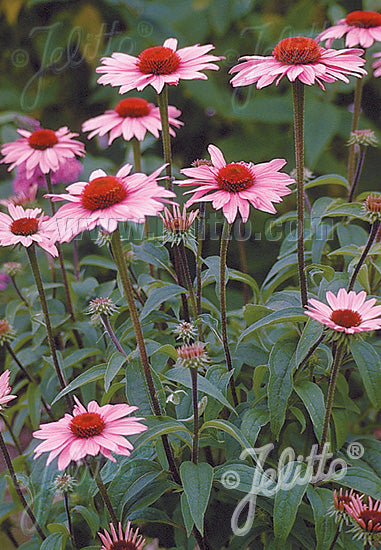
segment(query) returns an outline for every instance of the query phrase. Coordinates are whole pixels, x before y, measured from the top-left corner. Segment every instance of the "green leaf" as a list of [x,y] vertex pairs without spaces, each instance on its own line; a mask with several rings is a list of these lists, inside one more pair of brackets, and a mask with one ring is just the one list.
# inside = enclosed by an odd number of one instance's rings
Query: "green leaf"
[[308,486],[307,491],[307,495],[313,509],[317,543],[316,547],[320,550],[330,550],[331,546],[336,534],[337,526],[334,517],[328,515],[327,511],[332,507],[333,495],[332,491],[322,488],[313,488],[312,486]]
[[182,423],[172,418],[164,416],[160,417],[153,416],[145,418],[144,422],[148,426],[148,430],[144,432],[135,440],[134,447],[137,449],[145,444],[152,439],[156,439],[165,434],[173,434],[180,439],[192,447],[192,440],[193,442],[192,433]]
[[72,366],[82,366],[81,364],[86,358],[91,357],[97,355],[102,355],[102,351],[98,349],[94,348],[85,348],[76,350],[68,355],[63,359],[65,368],[68,368]]
[[89,508],[81,505],[77,505],[71,510],[80,514],[84,519],[89,526],[94,536],[98,531],[100,527],[100,520],[99,515]]
[[187,537],[189,537],[192,531],[194,525],[194,521],[192,517],[191,513],[186,494],[184,491],[181,495],[180,504],[181,502],[181,510],[185,527],[187,532]]
[[308,412],[313,424],[316,436],[319,442],[321,441],[323,427],[325,414],[325,405],[323,392],[318,385],[307,380],[297,380],[295,383],[295,391],[303,402]]
[[[219,389],[218,389],[207,379],[199,374],[198,373],[197,380],[198,390],[212,397],[233,411],[235,410],[230,404]],[[165,373],[165,377],[170,380],[177,382],[190,389],[192,388],[192,384],[191,377],[190,373],[188,369],[178,368],[173,368]]]
[[268,423],[269,419],[269,412],[267,409],[263,409],[255,408],[256,409],[251,409],[245,412],[243,416],[241,426],[241,430],[242,434],[246,437],[252,447],[256,447],[255,446],[260,429]]
[[290,462],[280,470],[278,480],[278,486],[281,487],[285,484],[290,485],[290,487],[278,489],[275,496],[273,522],[274,520],[274,535],[281,547],[286,541],[291,531],[295,521],[297,512],[308,485],[310,476],[305,475],[307,468],[306,463]]
[[127,360],[127,357],[120,352],[118,350],[112,354],[107,363],[106,371],[104,377],[104,386],[106,393],[110,387],[112,381],[118,373],[121,368]]
[[315,320],[310,318],[305,325],[304,329],[297,346],[296,353],[295,366],[298,367],[299,365],[306,357],[311,348],[314,346],[321,337],[324,328],[322,324]]
[[168,268],[169,262],[169,257],[167,249],[161,245],[155,244],[149,241],[145,241],[140,245],[135,245],[134,243],[130,244],[135,257],[147,264],[150,264],[160,268],[162,268],[171,273],[170,269]]
[[62,390],[55,398],[52,403],[52,405],[55,403],[65,395],[78,388],[84,385],[97,380],[103,378],[106,370],[106,364],[102,364],[90,368],[70,382],[67,387]]
[[50,535],[41,543],[40,550],[61,550],[62,548],[62,544],[63,540],[62,533],[54,533]]
[[305,184],[305,189],[308,189],[323,185],[338,185],[344,187],[348,189],[349,187],[348,181],[343,177],[336,174],[330,174],[318,177],[311,181]]
[[243,315],[247,325],[251,325],[263,318],[267,315],[273,313],[273,310],[265,306],[257,304],[258,305],[248,304],[244,307],[244,311]]
[[215,420],[211,420],[203,424],[200,429],[200,433],[205,430],[212,428],[220,430],[228,434],[234,438],[241,445],[243,449],[252,448],[249,442],[239,429],[234,425],[228,421],[224,420],[217,419]]
[[29,383],[27,391],[27,397],[29,413],[33,429],[37,430],[39,426],[41,414],[41,392],[40,387],[32,383]]
[[86,265],[90,265],[109,270],[115,270],[117,269],[115,263],[111,260],[102,256],[98,255],[87,255],[87,256],[83,258],[80,262],[81,266]]
[[279,323],[294,322],[292,321],[301,322],[307,322],[307,317],[301,308],[293,307],[289,307],[291,308],[286,308],[279,311],[276,311],[266,316],[253,324],[243,331],[238,340],[238,344],[245,338],[253,334],[257,330],[261,328],[267,327]]
[[140,314],[140,320],[142,320],[149,315],[152,311],[157,310],[162,303],[174,297],[187,292],[184,288],[175,284],[169,283],[161,286],[157,288],[152,289],[149,293],[148,298]]
[[274,346],[270,354],[269,365],[270,376],[267,390],[268,400],[268,404],[270,415],[270,422],[271,430],[278,441],[280,431],[284,423],[288,400],[292,392],[293,385],[292,374],[294,363],[293,359],[296,345],[294,341],[288,340],[280,340]]
[[357,365],[365,388],[368,396],[376,410],[381,410],[381,394],[380,390],[381,386],[381,361],[380,357],[372,345],[366,342],[351,340],[350,347],[352,355]]
[[180,475],[188,503],[191,516],[198,530],[203,536],[204,526],[204,516],[209,501],[213,477],[213,467],[204,461],[198,464],[188,461],[182,463],[180,467]]
[[[356,491],[362,494],[366,494],[376,499],[379,499],[381,494],[381,477],[375,476],[374,472],[369,469],[362,468],[356,464],[352,464],[343,477],[340,476],[339,482],[342,486],[354,489]],[[335,478],[331,476],[331,481]]]
[[261,495],[262,493],[268,498],[273,498],[276,491],[276,482],[267,477],[262,468],[254,467],[242,462],[238,463],[227,463],[215,468],[214,476],[215,480],[220,482],[227,490],[232,491],[233,489],[246,495]]

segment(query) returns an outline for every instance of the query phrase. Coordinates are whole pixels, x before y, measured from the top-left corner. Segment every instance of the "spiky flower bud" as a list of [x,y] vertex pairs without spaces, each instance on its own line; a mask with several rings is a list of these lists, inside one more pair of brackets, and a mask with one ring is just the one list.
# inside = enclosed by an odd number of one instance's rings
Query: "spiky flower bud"
[[369,219],[373,223],[377,221],[381,221],[381,195],[370,194],[367,198],[364,204],[364,208]]
[[104,297],[98,297],[91,301],[87,310],[88,314],[95,315],[101,315],[112,316],[119,309],[110,298]]
[[176,366],[184,368],[192,368],[205,369],[209,362],[209,357],[205,349],[205,344],[201,343],[196,343],[192,344],[187,344],[177,348],[178,358],[176,364]]
[[164,231],[162,239],[164,243],[170,243],[171,246],[178,245],[182,242],[189,245],[194,245],[195,237],[191,226],[198,214],[199,210],[191,212],[188,215],[184,204],[182,213],[178,205],[173,205],[173,213],[168,208],[164,207],[164,216],[160,213],[159,213],[164,225]]
[[3,272],[11,277],[14,277],[19,273],[23,271],[23,265],[17,262],[7,262],[2,265],[2,268],[1,268]]
[[53,488],[57,493],[62,495],[64,493],[73,492],[74,488],[77,483],[76,479],[68,474],[64,473],[56,476],[52,484]]
[[185,321],[181,321],[172,332],[176,335],[176,339],[182,339],[186,345],[195,340],[195,337],[197,332],[195,327],[192,323]]
[[97,237],[94,243],[100,247],[102,247],[110,243],[111,242],[112,234],[102,229],[99,229]]
[[348,146],[356,145],[361,146],[365,146],[365,147],[369,146],[378,147],[378,141],[373,131],[369,129],[365,129],[363,130],[356,130],[350,133],[350,137],[347,143]]
[[[314,178],[314,175],[312,171],[305,167],[304,166],[303,173],[303,182],[306,183],[307,183]],[[290,176],[294,179],[296,180],[297,176],[297,169],[295,168],[290,172]]]

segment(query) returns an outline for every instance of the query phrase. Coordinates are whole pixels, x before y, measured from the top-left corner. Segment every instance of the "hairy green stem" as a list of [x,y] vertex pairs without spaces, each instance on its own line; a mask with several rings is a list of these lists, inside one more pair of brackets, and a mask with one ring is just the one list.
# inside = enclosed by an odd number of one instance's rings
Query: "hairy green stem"
[[8,421],[4,415],[3,416],[2,418],[7,429],[10,434],[19,455],[21,455],[22,454],[22,450],[18,439],[15,435],[12,428],[11,424]]
[[42,540],[47,539],[39,524],[33,512],[26,501],[19,484],[15,473],[9,453],[1,433],[0,431],[0,446],[15,489],[25,511],[31,520],[35,529]]
[[360,149],[359,154],[357,159],[357,163],[353,180],[348,193],[348,201],[349,203],[353,202],[354,193],[357,185],[360,178],[365,158],[366,150],[367,148],[364,146],[360,146]]
[[348,287],[348,291],[352,290],[356,280],[359,272],[366,258],[375,239],[380,225],[380,221],[376,220],[372,225],[368,240],[360,258],[354,270],[349,283]]
[[192,392],[193,414],[193,437],[192,460],[194,464],[198,464],[198,454],[199,432],[198,402],[197,376],[197,367],[193,368],[194,367],[190,368],[192,387]]
[[101,314],[101,319],[104,327],[110,338],[118,351],[127,357],[127,355],[117,338],[111,326],[108,316],[104,314]]
[[170,135],[169,131],[168,108],[168,88],[166,83],[161,91],[158,95],[158,103],[160,111],[161,122],[162,126],[162,138],[164,157],[164,162],[167,163],[166,170],[167,184],[167,188],[171,190],[173,189],[172,178],[172,169],[171,146]]
[[[239,222],[239,236],[238,240],[240,260],[241,266],[241,270],[244,274],[248,274],[247,258],[246,253],[245,242],[243,239],[243,229],[244,225],[241,219]],[[244,305],[247,305],[249,301],[249,288],[247,284],[243,282],[243,289]]]
[[[227,252],[231,227],[231,225],[225,220],[221,237],[220,250],[220,303],[221,323],[221,327],[223,344],[227,367],[230,373],[233,369],[233,368],[230,350],[228,341],[227,326],[226,297],[226,266]],[[233,401],[235,408],[238,404],[238,401],[234,378],[234,371],[230,378],[230,385]]]
[[196,296],[194,290],[193,284],[190,273],[188,261],[187,259],[185,247],[183,242],[181,242],[178,248],[180,253],[181,263],[186,283],[188,289],[190,302],[194,319],[197,319],[197,307]]
[[89,458],[91,460],[85,459],[86,464],[89,470],[90,474],[96,482],[99,492],[106,507],[109,513],[111,520],[114,525],[115,529],[118,529],[118,519],[115,512],[110,500],[107,490],[103,482],[100,471],[99,466],[94,459]]
[[11,281],[14,288],[16,292],[19,297],[24,303],[27,308],[29,308],[30,307],[27,301],[21,292],[16,282],[15,278],[11,276]]
[[68,523],[68,528],[70,536],[72,543],[73,549],[76,550],[76,546],[73,528],[71,518],[70,512],[68,495],[66,491],[63,493],[64,501],[64,505]]
[[301,296],[301,300],[303,307],[307,305],[307,280],[305,270],[304,247],[304,211],[305,205],[304,182],[304,84],[297,78],[293,83],[294,126],[295,152],[296,159],[297,183],[297,217],[298,221],[297,236],[297,251],[299,279]]
[[197,254],[196,277],[196,288],[197,310],[197,315],[201,315],[202,309],[201,310],[202,294],[201,274],[202,272],[202,250],[204,237],[205,223],[205,213],[206,205],[203,201],[200,205],[198,218],[197,233]]
[[[51,324],[50,320],[48,307],[39,268],[34,243],[32,245],[26,248],[29,259],[36,284],[39,296],[44,318],[52,360],[59,382],[62,391],[67,385],[57,357],[56,348]],[[71,397],[67,393],[65,397],[68,409],[72,410],[73,404]]]
[[[143,367],[144,376],[148,389],[154,413],[157,416],[162,416],[160,404],[158,400],[154,383],[152,376],[151,369],[146,349],[138,312],[135,303],[133,293],[133,289],[126,265],[123,255],[123,249],[119,229],[112,233],[111,246],[112,255],[119,273],[134,329],[138,347]],[[167,435],[163,435],[162,440],[171,472],[175,481],[181,484],[181,479],[174,460],[173,452],[168,439]]]
[[[352,118],[351,132],[357,131],[359,121],[361,106],[363,83],[363,78],[357,78],[356,81],[354,97],[354,108]],[[356,148],[355,144],[351,145],[349,150],[348,167],[347,171],[348,175],[349,189],[351,189],[353,185],[355,170],[355,152]]]
[[336,351],[332,368],[330,380],[329,385],[327,401],[324,421],[321,441],[319,447],[319,454],[323,452],[325,443],[326,443],[333,405],[334,397],[337,381],[338,375],[345,353],[345,347],[342,345],[338,345]]

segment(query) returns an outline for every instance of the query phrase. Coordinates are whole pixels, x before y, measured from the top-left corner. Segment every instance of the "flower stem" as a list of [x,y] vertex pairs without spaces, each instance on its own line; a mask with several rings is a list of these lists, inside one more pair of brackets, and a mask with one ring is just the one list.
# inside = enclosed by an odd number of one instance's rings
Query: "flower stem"
[[[118,520],[116,514],[112,505],[106,488],[103,482],[100,471],[98,463],[93,459],[87,460],[89,459],[85,459],[86,464],[89,470],[90,474],[96,482],[98,489],[103,501],[107,508],[112,522],[116,530],[118,527]],[[95,467],[93,466],[95,461]]]
[[[67,308],[72,322],[75,323],[76,320],[72,303],[68,281],[61,245],[57,241],[56,246],[58,251],[58,255],[61,271],[64,288],[65,295]],[[82,338],[76,329],[74,329],[73,333],[79,348],[82,348],[83,346]],[[45,175],[49,194],[52,194],[53,192],[50,173]],[[52,214],[54,215],[56,211],[55,206],[53,201],[51,200],[51,204]]]
[[339,525],[336,530],[336,532],[333,540],[329,549],[330,550],[334,550],[336,543],[340,535],[341,530]]
[[74,535],[71,518],[69,505],[69,501],[67,492],[63,492],[64,501],[64,505],[68,523],[68,527],[70,536],[72,543],[73,549],[76,550],[75,538]]
[[22,504],[25,511],[31,520],[35,529],[42,540],[47,539],[39,524],[33,512],[26,501],[19,484],[13,467],[12,462],[5,443],[0,431],[0,446],[12,480],[14,487],[19,498]]
[[376,220],[372,225],[368,240],[360,258],[354,270],[349,283],[348,287],[348,291],[352,290],[356,280],[359,272],[362,266],[377,235],[378,229],[380,225],[380,221]]
[[[67,386],[65,379],[58,360],[49,314],[46,298],[36,255],[35,245],[33,244],[26,248],[37,288],[43,313],[48,339],[50,349],[54,367],[56,371],[61,390]],[[73,405],[71,398],[67,393],[65,397],[68,409],[72,409]]]
[[323,451],[327,438],[330,421],[332,412],[334,397],[336,386],[338,374],[345,354],[345,346],[341,345],[338,345],[336,351],[331,373],[328,392],[327,402],[321,441],[319,447],[319,454]]
[[[231,225],[225,219],[220,246],[220,299],[221,321],[222,339],[228,371],[233,371],[231,355],[228,341],[227,328],[226,297],[226,262],[230,231],[231,231]],[[235,408],[238,404],[238,400],[235,386],[234,375],[234,371],[229,381],[232,394],[233,401]]]
[[172,178],[172,170],[171,149],[171,145],[169,129],[168,110],[168,88],[166,83],[161,91],[158,95],[158,103],[160,111],[161,122],[162,128],[162,138],[164,157],[164,162],[167,163],[166,169],[167,183],[167,187],[170,191],[173,189]]
[[[123,251],[119,228],[113,232],[111,242],[111,251],[119,273],[134,329],[138,347],[143,367],[144,376],[146,381],[154,413],[157,416],[162,416],[161,408],[157,396],[152,376],[151,369],[146,349],[143,335],[138,313],[133,296],[133,290],[126,266],[123,256]],[[181,479],[175,463],[172,450],[167,435],[163,435],[162,440],[171,472],[175,481],[181,484]]]
[[[171,254],[177,278],[177,283],[182,286],[184,286],[184,282],[183,275],[181,267],[181,258],[179,249],[176,245],[172,249]],[[181,295],[183,313],[183,317],[185,321],[190,322],[189,308],[187,298],[184,292]]]
[[201,305],[202,297],[202,286],[201,281],[202,263],[202,248],[204,236],[205,218],[205,214],[206,204],[202,202],[200,204],[198,220],[197,233],[197,254],[196,277],[196,288],[197,310],[197,315],[200,315],[202,311]]
[[197,375],[197,367],[190,369],[192,385],[192,391],[193,413],[193,439],[192,460],[194,464],[198,464],[198,456],[199,428],[198,405]]
[[[141,157],[141,152],[140,141],[134,136],[131,141],[132,145],[134,162],[134,167],[135,173],[142,172]],[[145,237],[148,238],[149,236],[149,225],[147,217],[144,223]],[[153,266],[149,263],[150,275],[154,276],[153,270]]]
[[[241,219],[239,222],[239,236],[238,240],[241,269],[242,273],[246,274],[248,273],[247,260],[245,244],[243,237],[243,230],[244,225]],[[243,289],[244,305],[247,305],[249,301],[249,288],[247,284],[243,282]]]
[[186,283],[188,289],[191,306],[194,319],[197,319],[197,307],[196,296],[194,290],[193,284],[190,273],[188,261],[187,260],[185,247],[182,241],[179,246],[180,257]]
[[304,187],[304,99],[304,84],[297,78],[293,83],[294,126],[295,149],[297,178],[297,216],[298,220],[297,247],[298,267],[301,297],[302,306],[307,306],[307,280],[305,271],[304,248],[304,210],[305,206]]
[[361,174],[365,158],[366,151],[366,147],[364,146],[360,146],[360,149],[359,154],[357,159],[357,163],[353,180],[348,193],[348,201],[350,204],[353,200],[354,193]]
[[19,455],[23,454],[22,453],[22,450],[18,439],[15,435],[14,433],[11,425],[6,418],[5,415],[2,418],[7,429],[10,434]]
[[11,281],[14,288],[16,292],[19,297],[24,303],[27,308],[29,308],[30,307],[27,301],[23,295],[22,294],[16,282],[15,278],[11,276]]
[[[28,380],[30,382],[38,386],[38,383],[33,376],[32,377],[19,360],[17,356],[8,342],[5,345],[6,350],[18,366],[24,375]],[[53,420],[56,420],[49,406],[43,396],[41,394],[41,401],[49,417]]]
[[[358,127],[359,119],[361,107],[362,94],[363,84],[363,78],[357,78],[356,81],[354,97],[354,108],[353,112],[352,121],[351,132],[357,131]],[[351,189],[353,184],[355,171],[355,152],[356,148],[355,144],[350,146],[348,162],[348,176],[349,188]]]
[[101,319],[104,327],[110,338],[118,351],[127,357],[127,355],[117,338],[111,326],[108,316],[104,314],[101,314]]

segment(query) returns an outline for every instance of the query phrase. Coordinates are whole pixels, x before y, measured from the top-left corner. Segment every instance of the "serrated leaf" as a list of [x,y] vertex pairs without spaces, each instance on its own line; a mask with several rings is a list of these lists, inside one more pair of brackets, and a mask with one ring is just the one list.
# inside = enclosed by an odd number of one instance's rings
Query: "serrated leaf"
[[188,461],[182,463],[180,467],[180,475],[188,503],[191,516],[197,528],[203,536],[204,526],[204,516],[209,500],[212,485],[213,475],[213,468],[208,463],[204,462],[198,464]]

